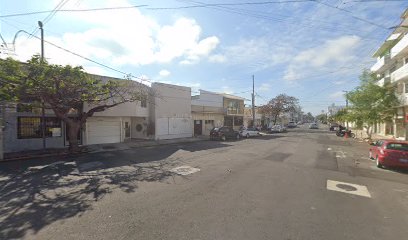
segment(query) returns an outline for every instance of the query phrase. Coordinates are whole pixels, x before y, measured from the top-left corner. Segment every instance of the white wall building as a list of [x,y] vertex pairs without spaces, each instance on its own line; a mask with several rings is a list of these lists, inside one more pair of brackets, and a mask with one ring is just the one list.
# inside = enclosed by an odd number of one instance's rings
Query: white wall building
[[200,94],[196,96],[191,96],[191,107],[193,122],[194,135],[209,135],[210,131],[215,127],[223,126],[224,122],[223,96],[217,93],[210,92],[208,91],[200,90]]
[[150,117],[155,130],[154,138],[157,140],[189,137],[193,137],[191,110],[191,89],[192,88],[161,83],[153,83],[151,87],[154,95],[151,99]]
[[407,139],[407,125],[405,120],[408,113],[408,26],[408,9],[401,15],[402,21],[400,24],[372,56],[377,58],[377,62],[371,67],[371,71],[377,74],[378,80],[377,84],[382,85],[386,83],[390,83],[396,86],[396,93],[400,100],[400,105],[397,109],[397,114],[392,122],[388,122],[377,125],[374,130],[377,134],[384,135],[389,135],[398,138]]

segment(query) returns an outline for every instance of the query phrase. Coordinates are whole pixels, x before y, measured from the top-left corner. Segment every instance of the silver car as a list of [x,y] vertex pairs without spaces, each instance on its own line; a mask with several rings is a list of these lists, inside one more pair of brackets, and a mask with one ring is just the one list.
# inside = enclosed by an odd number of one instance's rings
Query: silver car
[[313,123],[309,125],[309,129],[318,129],[318,127],[317,123]]
[[260,134],[258,130],[255,128],[242,128],[240,131],[240,135],[243,137],[250,138],[248,137],[258,136]]

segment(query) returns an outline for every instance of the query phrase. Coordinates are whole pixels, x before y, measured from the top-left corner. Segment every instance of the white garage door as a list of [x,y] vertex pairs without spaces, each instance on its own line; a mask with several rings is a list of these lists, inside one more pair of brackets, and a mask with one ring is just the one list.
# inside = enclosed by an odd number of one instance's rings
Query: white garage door
[[87,140],[88,144],[114,143],[120,142],[121,138],[120,136],[121,128],[121,122],[119,121],[112,121],[102,120],[100,121],[89,121],[87,125],[87,134],[88,138]]

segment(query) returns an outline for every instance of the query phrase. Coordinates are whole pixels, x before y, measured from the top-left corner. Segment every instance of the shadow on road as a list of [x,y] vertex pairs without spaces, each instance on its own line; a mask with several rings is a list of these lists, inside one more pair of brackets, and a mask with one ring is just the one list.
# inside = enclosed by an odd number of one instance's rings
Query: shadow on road
[[1,224],[0,239],[18,239],[23,237],[27,232],[36,233],[44,227],[56,221],[80,215],[87,210],[92,210],[92,204],[117,189],[127,193],[135,192],[138,187],[137,182],[142,181],[150,181],[168,182],[175,174],[169,170],[178,163],[168,158],[180,150],[189,151],[197,151],[215,148],[229,147],[229,145],[218,142],[207,142],[203,144],[196,143],[179,146],[172,145],[156,147],[152,149],[144,148],[121,151],[89,154],[74,157],[38,159],[32,161],[0,163],[0,220]]

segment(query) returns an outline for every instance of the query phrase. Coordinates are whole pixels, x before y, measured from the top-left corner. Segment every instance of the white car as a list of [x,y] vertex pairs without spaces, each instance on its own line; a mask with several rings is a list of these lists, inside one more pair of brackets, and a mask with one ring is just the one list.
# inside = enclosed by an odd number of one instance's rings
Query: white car
[[318,127],[317,123],[313,123],[309,125],[309,129],[318,129]]
[[254,128],[244,128],[240,130],[240,135],[243,137],[250,138],[248,137],[258,136],[260,134],[258,130]]
[[271,127],[269,131],[271,133],[277,133],[286,132],[286,128],[280,125],[275,125]]
[[288,129],[289,128],[296,128],[297,126],[297,124],[295,122],[291,121],[287,124]]

